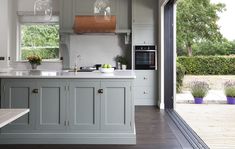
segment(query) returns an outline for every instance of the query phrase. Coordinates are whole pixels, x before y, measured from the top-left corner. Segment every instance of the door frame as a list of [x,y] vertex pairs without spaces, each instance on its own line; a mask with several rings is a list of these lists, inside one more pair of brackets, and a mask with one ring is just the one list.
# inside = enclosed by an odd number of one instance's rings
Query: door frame
[[176,0],[160,0],[159,5],[160,10],[159,11],[159,17],[158,15],[160,22],[158,28],[159,33],[158,40],[159,53],[158,56],[158,78],[159,82],[158,93],[159,94],[158,98],[160,99],[158,105],[161,109],[174,109],[176,93],[175,84],[176,86]]

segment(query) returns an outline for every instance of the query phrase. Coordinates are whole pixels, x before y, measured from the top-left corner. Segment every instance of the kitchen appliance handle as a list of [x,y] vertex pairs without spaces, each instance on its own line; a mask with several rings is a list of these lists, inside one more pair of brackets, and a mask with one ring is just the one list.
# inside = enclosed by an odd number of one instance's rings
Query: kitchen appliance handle
[[134,50],[137,52],[156,52],[156,50]]

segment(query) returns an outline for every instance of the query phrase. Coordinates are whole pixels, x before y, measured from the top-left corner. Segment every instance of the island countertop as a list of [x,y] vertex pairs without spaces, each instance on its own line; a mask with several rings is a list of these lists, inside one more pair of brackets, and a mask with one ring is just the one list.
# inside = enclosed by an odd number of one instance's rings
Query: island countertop
[[68,78],[88,79],[135,79],[136,77],[135,72],[132,70],[116,70],[112,73],[102,73],[98,71],[88,72],[75,72],[57,71],[41,70],[37,70],[29,71],[31,70],[16,71],[12,70],[14,71],[4,72],[6,73],[0,73],[0,78],[41,78],[64,78]]

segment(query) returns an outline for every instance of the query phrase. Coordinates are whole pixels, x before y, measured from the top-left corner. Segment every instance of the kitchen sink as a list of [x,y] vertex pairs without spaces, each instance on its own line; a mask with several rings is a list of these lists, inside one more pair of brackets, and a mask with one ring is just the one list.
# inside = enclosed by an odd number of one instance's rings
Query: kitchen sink
[[[77,70],[77,72],[92,72],[96,70],[88,69],[79,69],[81,70]],[[63,70],[63,72],[74,72],[74,70]]]

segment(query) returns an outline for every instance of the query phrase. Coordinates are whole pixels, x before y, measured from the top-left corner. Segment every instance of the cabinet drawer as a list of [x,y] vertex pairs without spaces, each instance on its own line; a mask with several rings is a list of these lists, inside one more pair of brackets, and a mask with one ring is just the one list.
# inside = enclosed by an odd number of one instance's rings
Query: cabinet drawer
[[155,91],[154,87],[134,87],[134,93],[135,91],[134,97],[137,98],[155,98],[155,97],[157,90]]
[[134,86],[149,86],[153,87],[156,86],[156,85],[157,81],[156,83],[157,78],[156,71],[154,70],[145,70],[141,71],[143,70],[139,71],[140,70],[134,72],[136,73],[136,78],[134,82]]

